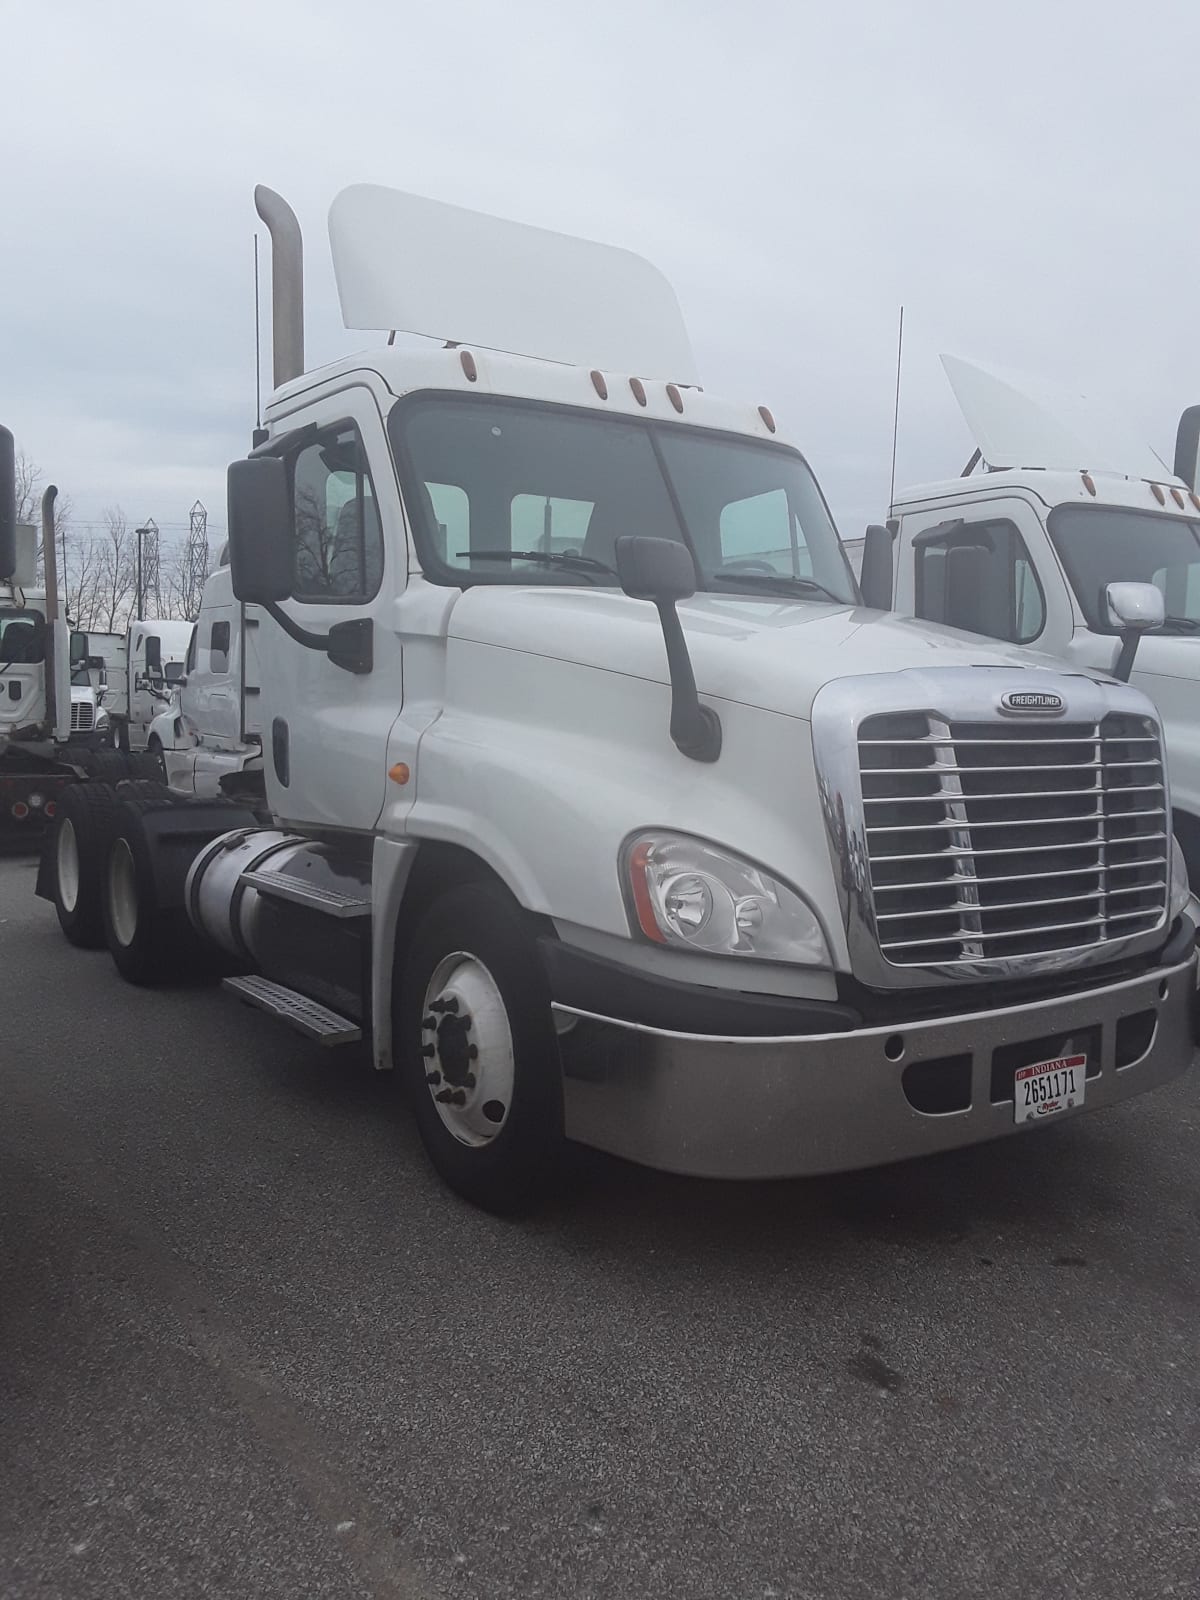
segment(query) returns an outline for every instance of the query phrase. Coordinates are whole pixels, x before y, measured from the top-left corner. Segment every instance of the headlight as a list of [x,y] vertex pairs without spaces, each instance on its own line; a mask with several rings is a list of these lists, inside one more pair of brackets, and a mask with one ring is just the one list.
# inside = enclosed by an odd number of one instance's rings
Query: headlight
[[107,711],[101,708],[97,713],[96,717],[95,726],[98,731],[106,729],[109,725],[109,715]]
[[1173,922],[1187,907],[1191,896],[1191,890],[1185,861],[1178,839],[1172,834],[1171,845],[1171,868],[1169,914],[1169,920]]
[[654,942],[709,953],[823,966],[832,964],[824,934],[814,912],[797,893],[750,862],[698,839],[669,833],[647,832],[628,840],[623,850],[622,879],[632,928]]

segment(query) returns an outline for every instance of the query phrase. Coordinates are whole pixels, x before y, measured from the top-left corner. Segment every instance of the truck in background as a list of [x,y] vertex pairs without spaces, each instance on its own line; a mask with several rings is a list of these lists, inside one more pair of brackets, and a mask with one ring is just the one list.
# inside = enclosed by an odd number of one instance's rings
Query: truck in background
[[126,752],[162,748],[150,727],[156,718],[174,706],[183,672],[194,625],[186,620],[150,619],[132,621],[123,636],[102,635],[104,643],[89,637],[89,653],[104,660],[105,689],[104,706],[109,719],[110,739],[114,747]]
[[434,1167],[463,1196],[500,1211],[524,1203],[557,1174],[569,1139],[682,1173],[771,1177],[872,1165],[1023,1131],[1149,1090],[1186,1070],[1195,1040],[1195,932],[1167,817],[1159,718],[1144,695],[1099,673],[1043,666],[1022,651],[865,610],[815,477],[768,410],[701,390],[671,287],[637,256],[370,186],[354,186],[333,201],[329,232],[346,326],[434,334],[448,343],[393,343],[305,372],[300,226],[283,199],[260,188],[255,202],[272,235],[275,391],[250,456],[229,467],[229,564],[209,578],[167,763],[173,786],[81,784],[65,796],[37,883],[76,944],[106,943],[121,976],[137,984],[168,980],[217,959],[235,995],[329,1046],[368,1039],[376,1066],[400,1078]]
[[1174,475],[1154,453],[1097,406],[1022,380],[1020,384],[948,355],[942,361],[978,448],[967,475],[898,491],[887,524],[868,529],[861,564],[863,595],[875,607],[1062,658],[1073,667],[1118,675],[1147,693],[1162,716],[1169,760],[1173,821],[1194,893],[1200,895],[1200,498],[1196,486],[1200,407],[1181,418]]
[[89,667],[87,636],[72,629],[58,602],[53,510],[57,490],[48,488],[42,502],[42,542],[45,553],[45,586],[36,587],[37,529],[15,523],[14,440],[8,429],[0,429],[0,525],[4,530],[0,571],[0,836],[9,837],[35,833],[53,820],[63,790],[83,777],[119,778],[133,773],[131,761],[106,749],[109,724]]

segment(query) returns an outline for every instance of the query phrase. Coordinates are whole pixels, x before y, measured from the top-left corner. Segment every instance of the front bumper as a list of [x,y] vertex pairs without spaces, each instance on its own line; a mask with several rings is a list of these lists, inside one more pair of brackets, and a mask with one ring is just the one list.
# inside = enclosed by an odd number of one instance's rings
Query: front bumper
[[766,1178],[849,1170],[925,1155],[1021,1131],[1039,1124],[1013,1124],[1012,1074],[1017,1066],[1085,1049],[1089,1059],[1085,1106],[1054,1121],[1110,1105],[1167,1082],[1186,1071],[1197,1041],[1197,956],[1073,995],[931,1020],[801,1036],[731,1037],[691,1033],[616,1019],[555,1003],[563,1070],[565,1124],[568,1137],[656,1168],[699,1176],[731,1178]]

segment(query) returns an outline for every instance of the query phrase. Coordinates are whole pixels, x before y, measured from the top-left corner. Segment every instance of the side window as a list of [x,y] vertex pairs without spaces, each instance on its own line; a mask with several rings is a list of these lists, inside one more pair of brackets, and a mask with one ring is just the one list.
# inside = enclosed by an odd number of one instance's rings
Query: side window
[[185,673],[190,674],[195,671],[198,646],[199,626],[194,624],[190,637],[185,666]]
[[212,623],[210,635],[210,671],[215,674],[227,673],[229,669],[230,624],[227,620]]
[[379,590],[383,561],[382,533],[375,496],[361,439],[353,424],[345,423],[324,431],[295,455],[292,474],[295,547],[295,598],[319,602],[367,600]]
[[1034,565],[1017,527],[1007,520],[973,523],[915,549],[915,616],[1016,644],[1030,644],[1042,633],[1046,620],[1044,599]]
[[762,570],[767,569],[794,576],[812,576],[812,564],[797,519],[792,516],[786,490],[780,488],[726,504],[721,511],[719,523],[720,557],[722,565]]

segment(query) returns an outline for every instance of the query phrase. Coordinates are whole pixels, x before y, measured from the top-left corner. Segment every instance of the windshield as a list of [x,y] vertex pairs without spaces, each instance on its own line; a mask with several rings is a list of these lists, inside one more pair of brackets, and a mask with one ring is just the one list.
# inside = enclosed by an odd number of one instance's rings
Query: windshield
[[802,457],[786,447],[659,423],[501,400],[430,397],[396,406],[389,425],[426,576],[443,583],[615,584],[616,538],[630,534],[686,541],[694,551],[701,588],[777,599],[781,593],[856,604],[856,586],[819,488]]
[[32,610],[12,608],[0,608],[0,665],[42,663],[45,653],[45,619],[41,613]]
[[1152,583],[1162,592],[1167,620],[1162,632],[1187,633],[1200,630],[1200,522],[1165,514],[1115,508],[1070,505],[1057,507],[1048,518],[1050,535],[1091,630],[1108,634],[1116,631],[1108,621],[1104,592],[1109,583],[1120,581]]

